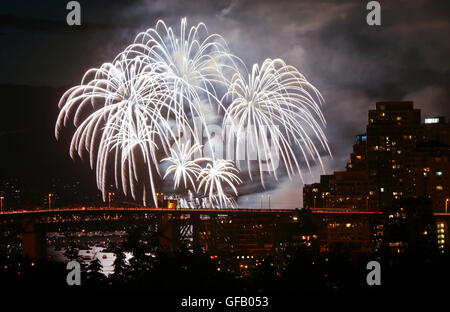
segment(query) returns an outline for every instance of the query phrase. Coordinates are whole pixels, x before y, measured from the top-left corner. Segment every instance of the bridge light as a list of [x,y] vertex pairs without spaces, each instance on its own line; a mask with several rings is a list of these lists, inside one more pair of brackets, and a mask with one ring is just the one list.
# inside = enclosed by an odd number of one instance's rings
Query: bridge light
[[51,209],[52,204],[52,200],[53,194],[52,193],[48,193],[48,199],[49,209]]

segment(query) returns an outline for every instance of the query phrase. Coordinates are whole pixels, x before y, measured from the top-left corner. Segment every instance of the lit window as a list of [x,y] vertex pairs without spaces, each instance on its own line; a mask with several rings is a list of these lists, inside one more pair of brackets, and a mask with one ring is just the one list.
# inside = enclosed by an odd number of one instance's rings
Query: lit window
[[380,192],[384,192],[384,188],[380,188]]
[[442,176],[442,171],[437,171],[436,174],[438,176]]
[[436,188],[436,190],[441,191],[443,190],[443,186],[441,185],[437,185]]
[[434,124],[439,123],[439,118],[425,118],[425,124]]

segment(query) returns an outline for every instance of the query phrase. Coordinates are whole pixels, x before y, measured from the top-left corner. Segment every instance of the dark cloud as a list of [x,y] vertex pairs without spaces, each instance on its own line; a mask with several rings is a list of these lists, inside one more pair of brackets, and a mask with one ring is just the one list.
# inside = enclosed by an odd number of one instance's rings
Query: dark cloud
[[8,28],[22,31],[33,32],[56,32],[64,30],[81,31],[85,32],[97,30],[106,30],[124,28],[131,26],[120,25],[114,24],[104,24],[84,23],[83,26],[78,29],[68,26],[65,20],[51,20],[41,19],[26,17],[21,17],[9,15],[0,15],[0,28]]

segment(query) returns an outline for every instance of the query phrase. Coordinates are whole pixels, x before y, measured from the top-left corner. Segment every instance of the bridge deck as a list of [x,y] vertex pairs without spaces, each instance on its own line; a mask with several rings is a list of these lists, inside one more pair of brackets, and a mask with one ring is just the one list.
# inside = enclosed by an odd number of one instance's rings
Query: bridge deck
[[[79,207],[75,208],[45,209],[6,211],[0,212],[0,216],[26,215],[60,213],[98,212],[119,212],[142,213],[159,213],[182,214],[293,214],[297,212],[297,209],[246,209],[242,208],[228,209],[198,208],[199,209],[181,208],[174,209],[172,208],[139,207],[132,208],[121,207]],[[321,208],[313,208],[311,210],[313,214],[336,214],[359,215],[381,215],[383,212],[367,211],[356,211],[345,209]],[[434,213],[435,216],[444,216],[449,217],[450,213]]]

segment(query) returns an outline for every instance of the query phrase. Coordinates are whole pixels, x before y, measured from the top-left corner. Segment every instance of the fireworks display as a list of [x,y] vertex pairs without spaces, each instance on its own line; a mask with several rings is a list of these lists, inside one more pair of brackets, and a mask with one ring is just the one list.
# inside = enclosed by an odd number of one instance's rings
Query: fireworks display
[[[245,152],[248,175],[252,179],[251,161],[256,160],[261,183],[264,187],[264,175],[266,171],[277,179],[278,166],[273,160],[279,158],[289,177],[297,172],[302,176],[299,154],[310,168],[310,160],[322,162],[320,153],[314,142],[318,141],[324,152],[330,152],[322,127],[326,124],[320,108],[323,100],[320,94],[295,67],[286,65],[281,59],[267,60],[260,66],[255,64],[249,73],[241,60],[230,52],[224,39],[218,34],[209,35],[205,25],[201,23],[187,30],[186,19],[182,19],[179,35],[160,20],[155,27],[139,34],[133,42],[111,62],[87,71],[80,84],[68,90],[59,101],[60,111],[54,133],[59,138],[61,129],[71,120],[76,129],[71,141],[70,157],[89,155],[91,168],[95,168],[98,188],[102,191],[104,201],[107,196],[109,181],[113,176],[115,187],[136,199],[139,189],[145,206],[148,202],[150,193],[151,203],[157,206],[157,177],[161,178],[160,166],[168,164],[163,179],[173,176],[173,188],[193,191],[208,201],[208,205],[215,208],[236,207],[237,186],[242,182],[238,175],[243,163],[242,158],[236,161],[236,168],[233,160],[216,155],[208,128],[219,120],[227,138],[236,144],[236,155]],[[251,149],[256,150],[256,159],[250,159]],[[202,157],[205,150],[212,156]]]
[[228,185],[233,190],[236,196],[238,193],[235,184],[243,183],[236,174],[239,171],[233,166],[233,162],[229,160],[219,159],[212,162],[213,163],[208,163],[205,168],[202,169],[198,177],[199,181],[198,190],[203,189],[205,194],[209,200],[211,206],[223,208],[226,207],[235,206],[235,202],[227,196],[224,190],[224,186]]
[[181,147],[171,149],[171,156],[163,159],[162,161],[167,161],[172,164],[167,168],[164,178],[173,173],[174,189],[179,187],[181,180],[184,182],[184,187],[188,188],[189,181],[194,189],[196,188],[196,181],[202,169],[199,164],[200,162],[208,160],[207,158],[195,158],[195,153],[201,150],[202,146],[197,144],[191,145],[187,143],[183,143]]
[[[323,148],[330,152],[326,138],[319,123],[315,120],[316,116],[324,126],[325,120],[318,105],[322,103],[322,97],[316,88],[310,84],[296,68],[286,65],[283,60],[279,59],[274,60],[266,59],[261,66],[254,65],[247,79],[239,73],[235,74],[224,98],[229,96],[232,100],[227,108],[223,125],[230,124],[231,137],[236,137],[237,154],[241,154],[239,149],[243,147],[247,155],[251,155],[254,150],[258,162],[261,182],[264,186],[264,172],[261,168],[263,160],[269,160],[267,172],[274,174],[277,179],[276,161],[271,161],[281,157],[290,178],[296,169],[303,179],[299,163],[296,154],[300,151],[304,158],[309,169],[310,168],[309,157],[314,160],[318,159],[323,168],[320,154],[311,138],[310,133],[317,137]],[[251,179],[250,161],[251,157],[246,157],[248,164],[248,172]],[[271,142],[274,146],[271,149]]]

